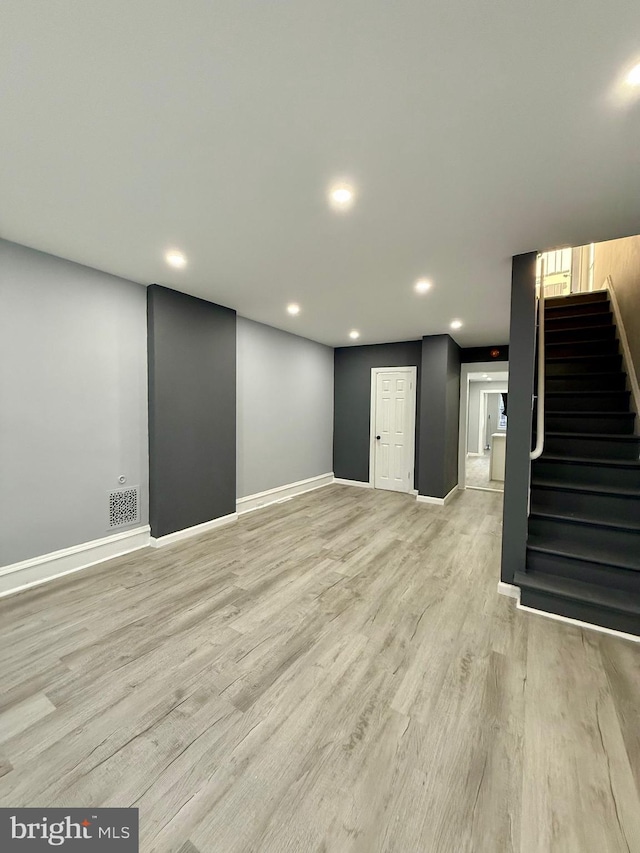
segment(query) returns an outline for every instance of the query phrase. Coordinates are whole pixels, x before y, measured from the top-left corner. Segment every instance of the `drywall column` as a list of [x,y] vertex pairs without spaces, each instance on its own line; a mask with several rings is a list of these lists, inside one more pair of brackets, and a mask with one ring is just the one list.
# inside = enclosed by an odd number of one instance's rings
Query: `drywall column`
[[156,285],[148,287],[149,403],[150,519],[152,537],[158,538],[235,512],[236,488],[236,314],[233,310]]
[[509,369],[508,428],[507,433],[501,580],[512,584],[515,571],[524,569],[526,553],[532,426],[532,398],[534,383],[535,339],[535,278],[536,252],[514,256],[512,270]]
[[460,349],[449,335],[425,336],[422,341],[420,384],[420,408],[419,455],[420,463],[418,481],[419,495],[443,498],[458,484],[458,446],[460,379]]

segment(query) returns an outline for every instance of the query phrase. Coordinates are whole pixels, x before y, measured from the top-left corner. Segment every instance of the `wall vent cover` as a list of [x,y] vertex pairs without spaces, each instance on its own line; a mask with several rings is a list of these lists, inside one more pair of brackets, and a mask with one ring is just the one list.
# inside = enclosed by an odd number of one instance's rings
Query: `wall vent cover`
[[116,490],[109,492],[109,526],[110,528],[123,526],[138,521],[138,510],[139,506],[138,497],[138,490],[136,486],[123,489]]

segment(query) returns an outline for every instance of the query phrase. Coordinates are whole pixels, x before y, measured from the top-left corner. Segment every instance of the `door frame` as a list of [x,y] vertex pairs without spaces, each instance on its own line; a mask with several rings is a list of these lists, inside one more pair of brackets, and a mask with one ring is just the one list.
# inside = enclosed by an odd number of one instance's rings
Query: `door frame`
[[369,480],[370,487],[375,489],[375,418],[377,399],[377,377],[379,373],[409,372],[412,392],[409,397],[410,404],[409,413],[411,425],[410,438],[408,449],[410,468],[409,488],[406,494],[417,494],[415,487],[415,442],[417,387],[417,366],[395,366],[393,367],[377,367],[371,368],[370,426]]
[[[494,372],[509,372],[509,361],[466,363],[461,364],[460,388],[458,470],[458,489],[466,489],[466,459],[468,443],[468,405],[469,397],[470,373],[482,372],[487,373]],[[507,377],[507,389],[508,387],[509,377]]]

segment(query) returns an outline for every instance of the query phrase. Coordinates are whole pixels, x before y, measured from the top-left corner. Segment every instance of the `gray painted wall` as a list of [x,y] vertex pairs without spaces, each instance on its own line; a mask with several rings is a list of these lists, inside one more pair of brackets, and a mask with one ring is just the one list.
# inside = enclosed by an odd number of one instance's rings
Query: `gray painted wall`
[[119,488],[118,475],[125,474],[129,485],[140,486],[140,525],[148,521],[146,318],[146,290],[139,285],[15,244],[0,240],[0,563],[6,565],[117,533],[108,526],[108,491]]
[[148,287],[150,514],[152,536],[159,537],[215,519],[235,512],[236,480],[236,312],[230,309],[156,285]]
[[536,252],[514,256],[512,268],[509,368],[508,426],[507,430],[501,578],[504,582],[512,583],[515,571],[524,571],[528,528],[528,512],[530,457],[532,434],[532,395],[534,386],[535,336],[535,274]]
[[417,384],[415,483],[418,477],[419,463],[421,341],[409,341],[386,344],[345,347],[336,348],[334,354],[335,376],[335,392],[333,468],[336,477],[368,483],[369,477],[371,382],[371,368],[379,367],[417,366]]
[[458,483],[458,448],[461,350],[449,335],[425,336],[422,341],[420,394],[419,470],[418,483],[419,493],[424,496],[445,497]]
[[332,471],[333,415],[333,352],[331,348],[238,316],[237,327],[237,497],[243,497]]

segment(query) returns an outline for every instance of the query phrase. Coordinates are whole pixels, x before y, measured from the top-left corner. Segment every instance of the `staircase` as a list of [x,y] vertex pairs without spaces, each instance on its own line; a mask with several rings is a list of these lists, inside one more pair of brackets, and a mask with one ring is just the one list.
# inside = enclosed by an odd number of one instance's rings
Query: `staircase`
[[531,499],[525,572],[517,573],[514,581],[520,588],[523,605],[640,636],[640,436],[635,434],[635,416],[630,407],[630,398],[607,290],[545,300],[546,352],[546,392],[545,443],[543,455],[531,465]]

